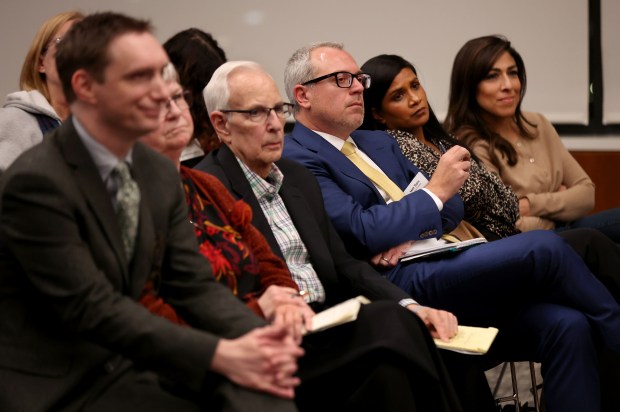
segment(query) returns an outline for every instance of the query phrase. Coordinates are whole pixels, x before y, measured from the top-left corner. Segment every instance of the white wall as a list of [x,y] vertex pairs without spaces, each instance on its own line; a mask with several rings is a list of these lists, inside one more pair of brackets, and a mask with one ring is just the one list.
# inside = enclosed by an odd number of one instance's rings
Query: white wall
[[[541,111],[555,122],[586,123],[588,90],[587,67],[587,0],[398,0],[362,1],[234,0],[216,2],[211,0],[108,0],[104,1],[82,0],[2,0],[0,7],[0,44],[3,52],[0,61],[0,97],[16,90],[22,61],[36,30],[45,19],[58,12],[76,8],[82,11],[113,10],[152,20],[157,29],[156,35],[163,41],[178,31],[193,26],[212,33],[219,41],[230,59],[255,60],[264,65],[279,83],[282,91],[283,68],[287,59],[297,47],[313,41],[332,40],[344,42],[346,47],[361,64],[369,58],[381,53],[401,54],[415,64],[435,110],[441,118],[447,109],[449,75],[454,56],[463,43],[471,38],[487,34],[505,34],[525,59],[528,76],[528,91],[524,105],[525,110]],[[616,89],[617,98],[620,102],[620,89]]]
[[618,22],[620,18],[620,2],[617,0],[601,0],[602,30],[603,81],[604,90],[603,101],[603,124],[620,123],[620,48],[618,44],[620,37],[618,34]]

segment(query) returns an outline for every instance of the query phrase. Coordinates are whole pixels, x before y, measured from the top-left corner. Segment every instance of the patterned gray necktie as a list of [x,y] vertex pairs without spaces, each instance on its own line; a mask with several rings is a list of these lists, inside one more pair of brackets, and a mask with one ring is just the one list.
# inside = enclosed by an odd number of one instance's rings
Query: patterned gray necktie
[[118,163],[114,170],[116,171],[118,186],[116,196],[117,214],[123,242],[126,255],[128,260],[131,260],[134,250],[138,225],[140,194],[138,186],[131,176],[128,164],[123,161]]

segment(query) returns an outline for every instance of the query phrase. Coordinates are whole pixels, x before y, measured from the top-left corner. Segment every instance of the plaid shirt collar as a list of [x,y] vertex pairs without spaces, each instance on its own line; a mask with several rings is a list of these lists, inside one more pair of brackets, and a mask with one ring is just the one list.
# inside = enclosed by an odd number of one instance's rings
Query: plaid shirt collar
[[264,179],[254,172],[242,161],[238,158],[236,158],[242,169],[244,174],[257,198],[260,199],[264,197],[267,201],[272,201],[281,188],[284,176],[278,167],[274,164],[272,164],[272,168],[266,178]]

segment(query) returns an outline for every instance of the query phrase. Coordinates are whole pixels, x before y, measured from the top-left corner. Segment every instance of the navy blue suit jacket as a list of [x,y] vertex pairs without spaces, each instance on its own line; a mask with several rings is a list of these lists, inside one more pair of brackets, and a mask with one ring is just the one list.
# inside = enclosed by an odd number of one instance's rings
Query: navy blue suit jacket
[[[420,190],[406,196],[399,201],[387,204],[370,180],[348,159],[331,144],[314,132],[297,122],[292,133],[286,137],[283,155],[304,164],[316,177],[319,182],[327,211],[334,225],[352,254],[359,258],[367,258],[409,240],[416,240],[441,236],[444,231],[450,231],[459,223],[463,216],[463,204],[458,194],[444,204],[443,210],[439,213],[435,203],[429,194]],[[373,160],[395,184],[404,190],[417,173],[423,173],[403,156],[396,142],[386,132],[372,131],[356,131],[351,136],[359,148]]]

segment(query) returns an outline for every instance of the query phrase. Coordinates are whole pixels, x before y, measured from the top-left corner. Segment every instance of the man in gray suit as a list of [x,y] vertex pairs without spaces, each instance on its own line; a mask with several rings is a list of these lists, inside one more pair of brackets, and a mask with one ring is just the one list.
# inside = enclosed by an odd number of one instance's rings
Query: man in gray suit
[[[56,59],[65,94],[74,115],[42,143],[19,158],[0,180],[0,411],[94,410],[173,411],[216,410],[296,410],[290,399],[299,380],[294,376],[297,359],[303,352],[282,327],[267,326],[222,286],[216,283],[198,249],[186,211],[184,197],[174,165],[135,141],[158,127],[161,110],[169,103],[161,73],[169,58],[150,32],[150,23],[111,13],[90,15],[74,26],[59,45]],[[147,282],[191,327],[181,326],[149,311],[138,302]]]

